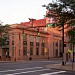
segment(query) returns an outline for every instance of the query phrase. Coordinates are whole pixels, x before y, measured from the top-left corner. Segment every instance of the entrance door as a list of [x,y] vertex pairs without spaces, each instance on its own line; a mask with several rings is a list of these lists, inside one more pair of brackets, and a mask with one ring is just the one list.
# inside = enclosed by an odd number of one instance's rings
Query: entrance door
[[5,49],[2,49],[2,59],[5,60],[7,59],[5,58],[9,58],[9,48]]

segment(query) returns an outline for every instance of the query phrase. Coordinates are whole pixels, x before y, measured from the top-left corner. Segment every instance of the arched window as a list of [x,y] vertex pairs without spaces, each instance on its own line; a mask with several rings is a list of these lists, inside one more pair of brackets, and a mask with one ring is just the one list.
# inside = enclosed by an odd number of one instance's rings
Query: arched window
[[23,47],[23,55],[27,55],[27,47]]

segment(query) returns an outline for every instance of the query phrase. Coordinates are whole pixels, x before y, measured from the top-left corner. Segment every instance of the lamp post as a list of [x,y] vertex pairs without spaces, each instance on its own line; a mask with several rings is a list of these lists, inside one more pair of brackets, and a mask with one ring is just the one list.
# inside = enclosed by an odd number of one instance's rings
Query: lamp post
[[62,26],[62,65],[65,65],[64,58],[64,23]]

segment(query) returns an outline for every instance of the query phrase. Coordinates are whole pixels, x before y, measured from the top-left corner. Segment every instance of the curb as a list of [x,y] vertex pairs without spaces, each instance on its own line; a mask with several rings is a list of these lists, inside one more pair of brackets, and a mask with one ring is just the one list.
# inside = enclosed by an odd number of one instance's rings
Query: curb
[[[55,69],[55,70],[65,70],[65,71],[71,71],[71,72],[75,72],[75,67],[72,69],[72,66],[71,69],[69,68],[71,66],[67,67],[67,66],[62,66],[60,64],[50,64],[50,65],[46,65],[45,67],[50,69]],[[66,67],[66,68],[65,68]],[[69,68],[69,69],[68,68]]]
[[61,69],[55,68],[51,68],[49,69],[61,70],[73,72],[75,72],[74,70],[69,70]]

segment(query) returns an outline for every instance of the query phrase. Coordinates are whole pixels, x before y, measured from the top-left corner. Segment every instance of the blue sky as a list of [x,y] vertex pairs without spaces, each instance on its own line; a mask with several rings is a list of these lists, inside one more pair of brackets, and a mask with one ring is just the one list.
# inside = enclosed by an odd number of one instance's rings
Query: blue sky
[[46,14],[46,9],[43,7],[42,6],[43,4],[47,4],[46,5],[52,1],[53,0],[0,0],[0,19],[3,23],[4,24],[13,24],[22,22],[26,22],[29,21],[28,18],[41,19],[45,16],[42,16]]

